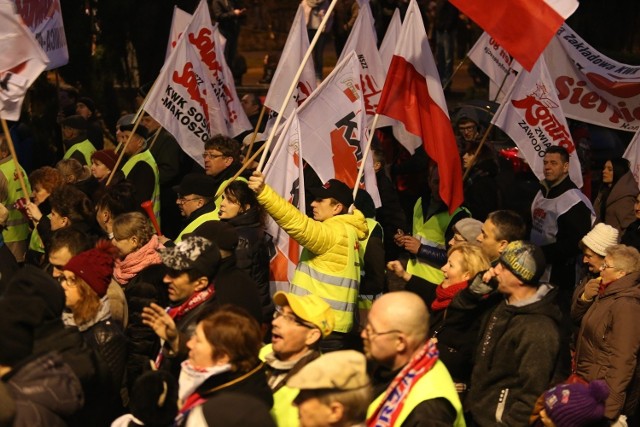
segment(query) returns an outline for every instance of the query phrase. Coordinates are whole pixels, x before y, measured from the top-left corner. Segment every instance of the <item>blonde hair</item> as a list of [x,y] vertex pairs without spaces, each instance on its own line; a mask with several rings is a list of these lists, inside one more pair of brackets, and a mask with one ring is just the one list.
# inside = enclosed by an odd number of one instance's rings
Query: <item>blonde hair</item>
[[155,233],[154,229],[149,220],[145,215],[139,212],[130,212],[128,213],[120,214],[113,221],[112,229],[114,237],[118,240],[122,240],[130,238],[134,236],[137,237],[139,247],[143,246],[150,241],[152,237]]
[[461,267],[464,272],[468,273],[473,278],[477,273],[488,270],[491,267],[490,262],[479,246],[464,242],[449,249],[448,256],[450,256],[455,252],[460,252],[462,256]]
[[63,175],[64,182],[69,183],[75,183],[81,180],[85,171],[84,167],[78,160],[70,158],[61,160],[56,164],[56,169]]

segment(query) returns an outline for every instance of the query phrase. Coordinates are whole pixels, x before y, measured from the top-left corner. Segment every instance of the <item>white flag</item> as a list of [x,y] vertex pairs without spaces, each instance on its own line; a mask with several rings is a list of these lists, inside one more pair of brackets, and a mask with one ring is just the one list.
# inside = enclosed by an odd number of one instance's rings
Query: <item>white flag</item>
[[[363,95],[360,86],[360,63],[355,52],[351,51],[349,55],[340,62],[303,105],[297,109],[301,137],[304,142],[304,158],[317,174],[322,182],[335,178],[354,189],[365,145],[367,141],[366,120]],[[370,193],[376,206],[380,206],[380,201],[372,165],[371,156],[368,155],[363,176],[366,190]]]
[[402,23],[399,10],[397,7],[393,14],[390,22],[388,26],[384,37],[380,46],[379,51],[385,73],[389,68],[400,34]]
[[232,137],[252,128],[241,106],[217,36],[217,28],[212,27],[206,1],[202,1],[196,10],[190,23],[163,67],[157,80],[149,94],[145,110],[176,138],[180,145],[187,154],[202,165],[203,144],[211,135],[220,134]]
[[368,1],[362,4],[353,27],[350,33],[338,62],[344,59],[351,51],[355,51],[361,66],[360,75],[360,85],[363,95],[364,106],[367,117],[367,125],[372,123],[386,76],[386,71],[383,67],[382,61],[377,47],[373,16]]
[[[293,81],[297,71],[309,47],[309,42],[302,5],[299,5],[275,72],[265,99],[264,105],[273,111],[279,113],[288,91]],[[316,88],[316,79],[313,61],[310,56],[301,74],[296,87],[283,113],[287,118],[295,108],[303,103]]]
[[509,96],[501,105],[493,119],[493,123],[507,133],[519,148],[535,174],[540,180],[544,179],[543,166],[543,158],[548,147],[555,146],[563,146],[570,154],[570,178],[580,189],[583,184],[580,162],[566,120],[543,56],[535,63],[530,73],[524,70],[520,73],[512,86]]
[[[301,150],[298,117],[294,111],[284,125],[284,131],[280,136],[269,159],[264,168],[265,182],[302,212],[305,210],[304,185],[303,173],[301,165]],[[292,238],[269,216],[265,227],[266,231],[271,237],[274,247],[274,253],[270,262],[270,287],[272,296],[277,290],[289,291],[289,286],[300,258],[301,246]]]
[[[522,66],[502,47],[485,31],[468,53],[467,55],[474,64],[489,77],[491,83],[489,88],[494,87],[495,92],[490,93],[490,100],[496,99],[498,89],[500,89],[500,94],[505,95],[518,74],[522,70]],[[497,100],[500,101],[502,98],[498,96]]]
[[179,39],[189,24],[192,18],[192,15],[184,11],[176,6],[174,6],[174,10],[172,20],[165,56],[165,61],[167,61],[170,54],[176,46]]
[[21,108],[26,92],[31,85],[46,68],[48,63],[48,58],[31,32],[21,21],[21,17],[15,12],[13,3],[0,3],[0,57],[0,117],[6,120],[17,121],[20,116]]
[[[629,161],[630,169],[636,181],[636,184],[640,182],[640,129],[635,134],[624,153],[622,157]],[[640,183],[639,187],[640,190]]]

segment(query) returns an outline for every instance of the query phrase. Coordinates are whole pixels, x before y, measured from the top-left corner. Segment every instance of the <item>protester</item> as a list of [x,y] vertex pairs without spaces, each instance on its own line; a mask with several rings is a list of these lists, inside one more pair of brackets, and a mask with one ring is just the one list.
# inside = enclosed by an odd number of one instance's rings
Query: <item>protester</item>
[[481,230],[476,239],[484,253],[494,266],[498,261],[499,257],[502,252],[511,241],[522,240],[526,237],[526,225],[522,217],[514,211],[506,210],[499,210],[489,214],[487,220],[482,224]]
[[595,380],[588,384],[584,384],[580,382],[563,384],[558,385],[546,391],[542,397],[542,404],[539,413],[534,412],[535,421],[530,424],[536,427],[605,427],[611,425],[604,416],[604,403],[609,393],[606,383],[601,380]]
[[90,165],[90,155],[97,150],[94,146],[87,137],[87,121],[81,115],[72,115],[61,120],[63,143],[65,147],[64,159],[74,158],[82,165]]
[[134,193],[135,189],[131,183],[127,181],[121,181],[106,188],[104,192],[100,197],[96,204],[96,221],[108,239],[113,239],[113,221],[118,215],[131,212],[140,211],[140,207],[134,199]]
[[463,205],[469,209],[473,218],[481,221],[485,221],[489,213],[501,208],[502,204],[502,198],[499,186],[497,182],[497,176],[499,169],[496,155],[488,145],[483,144],[478,153],[479,144],[473,141],[467,143],[462,158],[466,178],[463,183],[464,199]]
[[207,175],[200,173],[192,173],[185,176],[180,183],[174,190],[178,196],[175,202],[179,209],[180,213],[185,220],[186,225],[179,233],[174,242],[179,243],[184,237],[184,235],[195,232],[204,222],[218,219],[218,214],[214,200],[215,196],[215,182],[213,178]]
[[613,158],[606,161],[603,168],[602,175],[602,187],[597,196],[593,204],[596,216],[596,222],[603,222],[614,227],[622,233],[624,233],[626,229],[635,219],[633,206],[638,195],[638,185],[630,169],[628,160],[623,158]]
[[479,245],[477,238],[482,232],[483,223],[482,222],[472,218],[463,218],[455,223],[453,227],[454,235],[448,243],[450,248],[461,243],[468,243],[474,245]]

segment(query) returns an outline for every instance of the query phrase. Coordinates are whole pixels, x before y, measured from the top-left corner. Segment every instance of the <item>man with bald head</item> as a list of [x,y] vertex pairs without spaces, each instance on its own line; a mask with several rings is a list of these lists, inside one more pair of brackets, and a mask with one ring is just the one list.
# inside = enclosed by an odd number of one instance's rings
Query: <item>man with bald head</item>
[[374,302],[368,317],[368,323],[361,333],[366,355],[375,367],[371,373],[375,399],[369,407],[367,414],[367,426],[382,423],[398,426],[409,425],[438,425],[465,426],[461,403],[452,380],[444,364],[438,360],[438,352],[434,340],[428,340],[429,318],[427,309],[421,298],[414,293],[400,291],[385,294]]

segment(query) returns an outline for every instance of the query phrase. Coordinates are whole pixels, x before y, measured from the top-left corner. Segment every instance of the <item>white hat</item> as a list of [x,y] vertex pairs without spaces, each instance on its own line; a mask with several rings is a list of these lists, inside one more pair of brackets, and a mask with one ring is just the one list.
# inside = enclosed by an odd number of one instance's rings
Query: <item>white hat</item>
[[582,244],[590,249],[597,254],[604,257],[606,249],[614,245],[618,244],[619,231],[615,228],[609,225],[602,223],[597,223],[590,232],[585,235],[581,241]]

